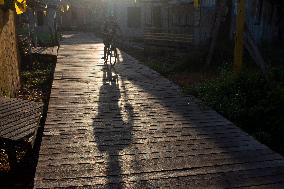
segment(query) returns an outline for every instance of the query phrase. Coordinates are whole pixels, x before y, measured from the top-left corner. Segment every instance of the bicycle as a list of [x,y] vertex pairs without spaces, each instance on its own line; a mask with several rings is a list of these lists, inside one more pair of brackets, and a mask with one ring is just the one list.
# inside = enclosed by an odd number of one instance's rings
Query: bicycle
[[[108,48],[107,46],[106,52],[107,50],[105,59],[105,63],[106,65],[109,59],[109,61],[110,65],[113,66],[115,65],[118,60],[118,55],[117,48],[112,44],[110,44]],[[112,61],[112,58],[114,58],[114,61]]]

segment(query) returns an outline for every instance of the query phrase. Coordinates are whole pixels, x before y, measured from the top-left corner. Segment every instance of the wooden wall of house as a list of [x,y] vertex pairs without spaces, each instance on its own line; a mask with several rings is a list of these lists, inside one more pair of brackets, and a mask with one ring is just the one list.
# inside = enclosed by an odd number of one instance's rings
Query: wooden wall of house
[[78,4],[78,2],[74,3],[70,2],[70,7],[69,11],[62,13],[61,14],[58,19],[59,23],[59,26],[64,30],[92,30],[95,26],[96,20],[96,16],[94,13],[94,9],[96,9],[90,6],[90,5],[86,3],[82,4]]
[[[256,42],[256,43],[260,44],[261,43],[268,43],[272,42],[277,35],[278,28],[277,21],[277,10],[276,6],[271,3],[270,1],[266,0],[249,0],[251,1],[246,1],[246,26],[249,32],[253,37]],[[235,21],[237,2],[238,1],[234,0],[235,1],[233,9],[233,15],[232,19],[233,29],[233,33],[235,30]]]
[[271,42],[275,36],[275,30],[276,32],[278,26],[277,25],[276,15],[277,11],[276,12],[276,7],[268,1],[264,0],[261,4],[261,0],[255,1],[257,0],[251,0],[247,6],[248,10],[247,22],[248,24],[249,30],[253,35],[255,39],[258,43],[265,42]]
[[144,24],[144,13],[143,15],[144,10],[140,3],[132,0],[116,0],[116,1],[112,3],[113,14],[116,19],[118,24],[122,31],[122,34],[127,38],[131,40],[132,39],[136,39],[143,38]]
[[20,89],[20,83],[19,64],[19,60],[17,44],[16,36],[15,21],[15,15],[14,11],[10,10],[5,12],[0,9],[0,95],[2,96],[4,95],[10,97],[14,97]]
[[[212,29],[214,22],[215,14],[215,10],[216,0],[208,0],[203,2],[199,8],[195,7],[193,3],[177,3],[171,4],[163,3],[155,1],[145,3],[145,26],[146,30],[154,32],[158,32],[180,34],[193,35],[193,45],[202,45],[208,42],[208,40],[210,37]],[[160,13],[160,25],[156,20]]]

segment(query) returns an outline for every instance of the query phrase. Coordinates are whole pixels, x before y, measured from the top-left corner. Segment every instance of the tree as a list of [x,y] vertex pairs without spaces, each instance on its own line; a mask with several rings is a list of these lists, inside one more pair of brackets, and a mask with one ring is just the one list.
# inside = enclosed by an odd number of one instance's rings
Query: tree
[[19,59],[17,45],[17,41],[15,23],[15,15],[14,11],[10,10],[4,10],[0,8],[0,42],[1,46],[0,51],[0,94],[5,96],[14,97],[17,93],[20,88],[19,65]]

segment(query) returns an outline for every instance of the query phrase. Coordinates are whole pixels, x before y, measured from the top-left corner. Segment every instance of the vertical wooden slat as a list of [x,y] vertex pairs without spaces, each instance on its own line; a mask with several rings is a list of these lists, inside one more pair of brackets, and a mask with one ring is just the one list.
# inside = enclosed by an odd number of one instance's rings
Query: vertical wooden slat
[[234,59],[234,71],[238,73],[239,72],[240,72],[243,62],[244,41],[244,37],[245,19],[245,0],[239,0],[238,4],[237,19],[236,38],[235,46]]

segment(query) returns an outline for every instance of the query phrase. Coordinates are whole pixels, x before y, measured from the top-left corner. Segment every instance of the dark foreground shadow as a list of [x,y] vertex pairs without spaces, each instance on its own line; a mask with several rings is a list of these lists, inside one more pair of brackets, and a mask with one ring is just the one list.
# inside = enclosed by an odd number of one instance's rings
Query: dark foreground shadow
[[[101,153],[107,153],[108,157],[107,166],[107,170],[106,174],[108,181],[106,188],[122,188],[123,182],[122,175],[121,177],[122,171],[120,161],[120,157],[119,152],[124,149],[131,144],[132,140],[133,113],[133,109],[131,105],[126,102],[124,96],[121,92],[118,82],[118,78],[116,74],[114,69],[106,65],[105,65],[103,69],[103,83],[100,88],[99,99],[98,113],[96,117],[93,121],[94,137],[97,144],[98,148]],[[119,106],[124,103],[123,107]]]
[[[22,83],[27,83],[35,77],[39,76],[35,73],[46,73],[39,78],[43,81],[43,85],[37,85],[33,86],[35,90],[42,91],[43,94],[42,97],[36,98],[34,99],[42,101],[44,105],[41,119],[33,149],[27,149],[27,147],[22,145],[16,145],[18,164],[17,169],[14,173],[9,172],[9,164],[5,161],[6,152],[2,148],[0,143],[0,189],[9,189],[18,188],[29,189],[33,188],[35,173],[38,160],[42,137],[43,135],[44,126],[47,115],[48,107],[52,85],[55,68],[57,60],[57,57],[53,55],[37,54],[33,54],[33,62],[28,62],[29,58],[22,60],[26,63],[21,66],[21,71],[26,72],[28,76],[22,77]],[[20,94],[20,98],[27,99],[30,95],[30,88],[23,88]],[[27,86],[27,84],[24,85]]]

